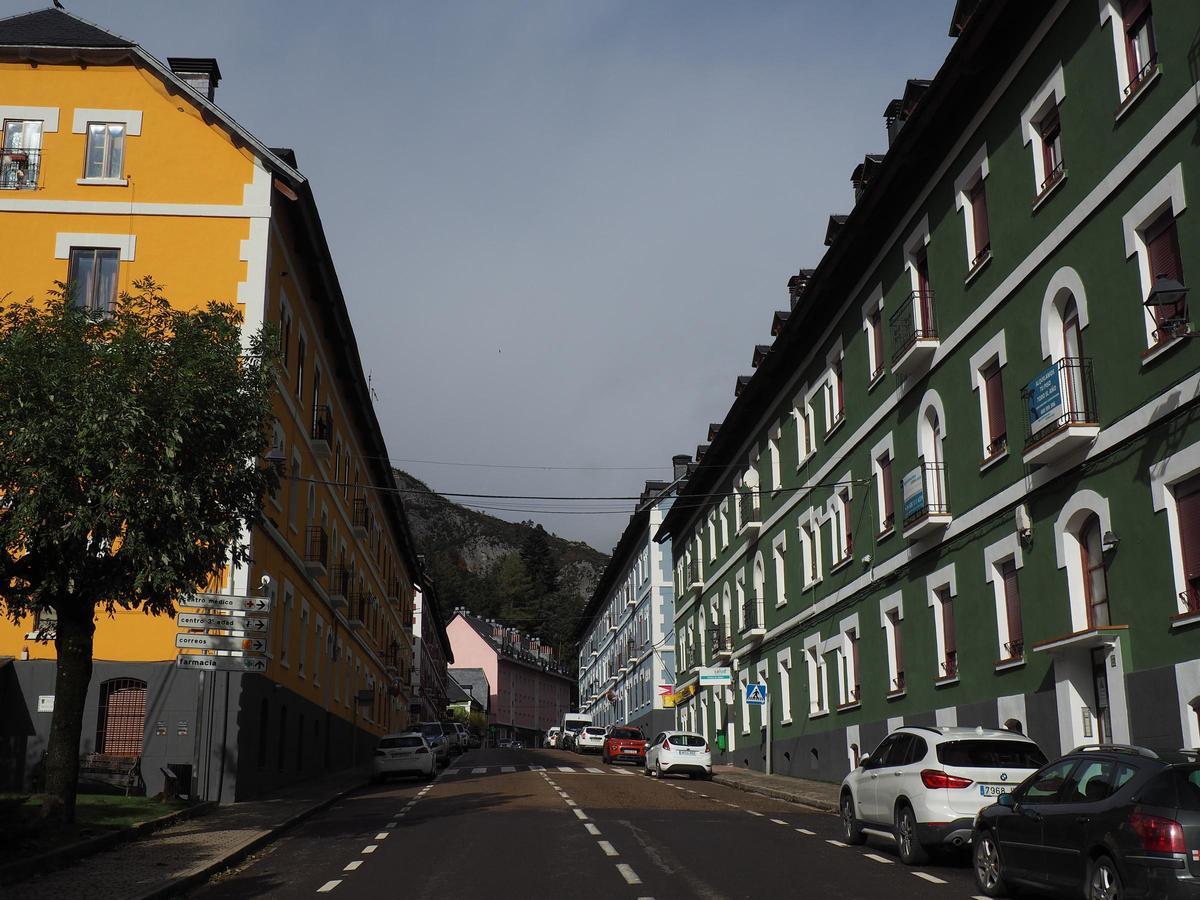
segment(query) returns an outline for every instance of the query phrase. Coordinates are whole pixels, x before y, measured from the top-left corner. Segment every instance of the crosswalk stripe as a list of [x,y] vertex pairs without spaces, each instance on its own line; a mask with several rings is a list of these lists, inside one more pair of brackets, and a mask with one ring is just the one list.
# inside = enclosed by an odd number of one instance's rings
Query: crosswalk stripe
[[471,774],[486,774],[488,768],[484,767],[477,767],[472,769]]
[[461,770],[457,768],[449,768],[444,771],[444,775],[457,775]]
[[534,772],[545,772],[546,770],[544,766],[536,765],[532,765],[529,767],[529,771]]
[[502,766],[500,770],[502,774],[503,773],[512,773],[516,771],[515,767],[511,766]]
[[342,880],[338,879],[338,880],[327,881],[322,887],[318,888],[318,892],[330,892],[340,884]]
[[590,767],[586,767],[586,771],[593,774],[604,774],[604,770],[597,768]]
[[574,771],[573,767],[563,766],[556,767],[559,772],[568,773],[573,773]]
[[632,769],[620,768],[613,768],[612,771],[618,775],[629,776],[634,774],[634,771]]

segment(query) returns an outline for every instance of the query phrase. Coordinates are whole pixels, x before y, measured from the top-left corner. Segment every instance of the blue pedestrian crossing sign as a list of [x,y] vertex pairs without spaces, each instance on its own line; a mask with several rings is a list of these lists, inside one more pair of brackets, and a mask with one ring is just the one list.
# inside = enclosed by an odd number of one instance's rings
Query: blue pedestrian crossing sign
[[749,683],[745,685],[745,700],[748,705],[765,705],[767,697],[767,685],[760,683]]

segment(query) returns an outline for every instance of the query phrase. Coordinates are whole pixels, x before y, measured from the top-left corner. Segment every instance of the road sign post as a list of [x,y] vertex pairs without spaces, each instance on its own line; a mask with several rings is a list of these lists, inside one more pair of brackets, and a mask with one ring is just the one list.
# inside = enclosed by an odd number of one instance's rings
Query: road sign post
[[745,701],[748,706],[755,705],[762,707],[762,719],[765,732],[764,740],[765,750],[765,774],[772,774],[772,744],[771,705],[767,685],[761,682],[757,683],[746,683],[745,688]]

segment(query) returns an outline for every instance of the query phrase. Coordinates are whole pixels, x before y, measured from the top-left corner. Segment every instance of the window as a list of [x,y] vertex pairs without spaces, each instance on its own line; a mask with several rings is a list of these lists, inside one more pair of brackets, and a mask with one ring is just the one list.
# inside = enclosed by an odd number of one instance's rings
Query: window
[[806,641],[805,652],[809,684],[810,718],[828,713],[828,701],[825,660],[821,650],[818,636],[814,635],[812,640]]
[[1007,451],[1007,437],[1001,367],[998,360],[994,360],[985,367],[981,374],[986,413],[984,421],[986,443],[985,448],[985,460],[989,460]]
[[1176,486],[1174,490],[1185,588],[1181,600],[1182,610],[1192,613],[1200,612],[1200,476],[1194,476],[1188,480]]
[[1058,63],[1021,113],[1020,124],[1023,143],[1031,147],[1034,172],[1034,208],[1038,207],[1042,201],[1066,174],[1063,165],[1061,127],[1059,109],[1065,97],[1065,83],[1062,64]]
[[903,617],[903,611],[897,597],[892,606],[883,610],[882,621],[888,653],[889,684],[888,693],[904,692],[906,686],[901,625]]
[[772,430],[768,443],[768,460],[772,491],[777,493],[782,487],[782,480],[779,444],[780,431],[777,425]]
[[883,534],[891,531],[894,527],[894,505],[892,471],[892,462],[890,454],[886,452],[881,456],[877,458],[875,468],[877,494],[879,514],[879,533]]
[[948,587],[937,588],[936,594],[937,604],[935,614],[939,615],[941,625],[939,639],[941,659],[937,678],[955,678],[958,673],[958,664],[956,640],[956,625],[953,598]]
[[319,616],[317,616],[315,626],[315,638],[313,647],[312,677],[314,685],[320,685],[320,663],[324,648],[323,631],[324,633],[324,620]]
[[[1126,258],[1137,257],[1142,302],[1162,302],[1152,298],[1159,274],[1184,284],[1184,274],[1179,253],[1180,242],[1174,220],[1186,209],[1182,164],[1177,164],[1122,216]],[[1162,306],[1156,305],[1145,308],[1144,315],[1148,348],[1152,351],[1187,329],[1187,306],[1181,303]]]
[[304,384],[304,370],[306,361],[307,349],[307,343],[304,335],[300,334],[298,338],[296,379],[295,386],[295,392],[298,399],[302,399]]
[[786,587],[786,532],[782,532],[773,540],[773,555],[776,602],[776,607],[787,604]]
[[709,514],[708,524],[709,561],[715,561],[717,554],[717,513],[715,510]]
[[789,724],[792,720],[791,683],[791,669],[792,663],[791,650],[788,649],[779,653],[777,657],[779,684],[779,696],[781,719],[781,724]]
[[841,626],[841,640],[838,649],[840,705],[845,706],[859,703],[861,699],[861,680],[858,642],[859,638],[857,620],[856,616],[843,622]]
[[825,423],[827,436],[844,421],[845,415],[844,381],[843,376],[843,352],[839,342],[827,358],[828,367],[822,388],[824,400]]
[[797,447],[797,469],[815,452],[815,419],[810,398],[798,396],[795,401],[792,414],[795,424]]
[[[830,518],[832,546],[834,555],[834,567],[850,559],[853,551],[853,538],[850,503],[851,499],[850,487],[846,486],[838,490],[832,502]],[[846,476],[841,481],[848,481],[850,476]]]
[[867,336],[868,364],[868,380],[872,385],[884,374],[884,360],[883,327],[882,321],[883,305],[881,290],[874,299],[868,303],[864,317],[864,330]]
[[820,528],[814,517],[813,511],[809,510],[801,519],[798,526],[799,530],[803,568],[803,587],[807,589],[821,580],[822,576],[822,568],[820,538]]
[[291,586],[285,582],[283,607],[280,617],[281,621],[280,660],[282,666],[289,667],[289,654],[291,617],[294,611],[294,596]]
[[719,508],[720,532],[720,545],[722,550],[726,549],[729,545],[730,539],[730,524],[729,520],[730,512],[730,500],[727,498],[721,501]]
[[68,279],[71,305],[102,313],[111,313],[116,305],[118,289],[119,250],[114,248],[71,248]]
[[1099,517],[1094,514],[1087,517],[1079,531],[1078,537],[1081,555],[1081,562],[1088,629],[1110,625],[1106,569],[1103,550],[1101,526]]
[[1002,643],[1008,659],[1018,659],[1023,657],[1024,651],[1022,618],[1017,567],[1012,557],[1001,562],[998,569],[1004,599],[1005,619],[1007,627],[1007,640]]
[[88,123],[84,178],[92,179],[123,179],[123,158],[126,127],[124,123],[94,123]]
[[[1151,287],[1161,277],[1184,283],[1183,272],[1179,242],[1174,214],[1169,209],[1143,230],[1146,245]],[[1151,307],[1156,326],[1154,336],[1156,342],[1164,341],[1187,329],[1187,307],[1185,298],[1172,305]]]
[[1041,145],[1043,169],[1044,175],[1040,185],[1039,194],[1043,193],[1059,181],[1064,173],[1062,147],[1061,123],[1058,109],[1055,105],[1042,119],[1037,125]]
[[96,741],[96,752],[108,755],[132,758],[141,756],[145,724],[145,713],[147,686],[145,681],[127,678],[119,678],[103,682],[100,687],[100,701],[97,724]]
[[308,633],[309,611],[307,602],[302,601],[300,618],[299,622],[300,626],[300,644],[297,659],[298,665],[297,670],[300,677],[304,678],[308,649]]
[[963,212],[965,230],[968,267],[968,280],[990,257],[990,233],[985,181],[990,173],[986,145],[979,149],[955,182],[955,196],[956,208]]
[[36,188],[39,180],[41,139],[44,122],[40,120],[4,120],[3,125],[4,131],[3,144],[0,150],[0,189],[17,189]]
[[749,706],[746,699],[748,682],[748,672],[740,672],[739,679],[741,702],[741,710],[742,730],[743,734],[749,734],[749,723],[750,719]]
[[1149,76],[1154,68],[1156,57],[1156,46],[1150,0],[1124,0],[1122,7],[1122,14],[1127,70],[1129,83],[1125,90],[1126,95],[1132,95]]
[[292,315],[286,300],[281,291],[280,300],[280,347],[282,367],[286,372],[290,367],[290,354],[292,323]]
[[985,182],[981,177],[970,190],[968,195],[971,211],[975,253],[971,268],[978,266],[990,253],[990,235],[987,208]]

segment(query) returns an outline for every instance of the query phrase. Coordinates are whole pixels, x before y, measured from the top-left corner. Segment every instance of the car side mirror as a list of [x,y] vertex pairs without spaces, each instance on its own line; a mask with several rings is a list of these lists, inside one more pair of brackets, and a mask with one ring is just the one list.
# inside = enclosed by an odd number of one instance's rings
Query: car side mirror
[[1016,802],[1012,794],[1005,793],[1000,795],[997,799],[997,805],[1008,808],[1015,808]]
[[874,761],[869,754],[863,754],[860,758],[860,767],[865,770],[872,768],[874,765]]

